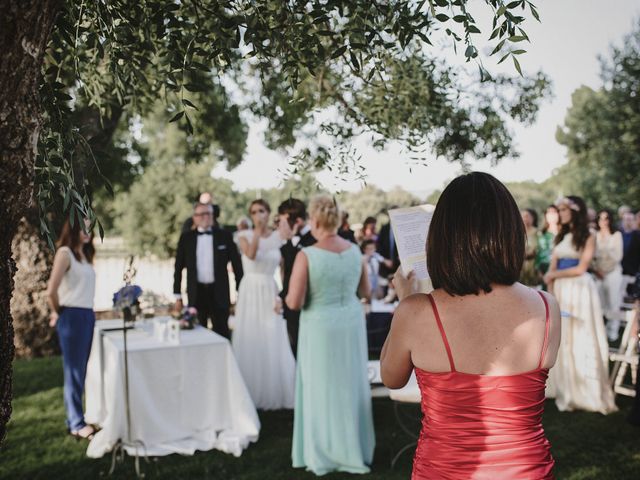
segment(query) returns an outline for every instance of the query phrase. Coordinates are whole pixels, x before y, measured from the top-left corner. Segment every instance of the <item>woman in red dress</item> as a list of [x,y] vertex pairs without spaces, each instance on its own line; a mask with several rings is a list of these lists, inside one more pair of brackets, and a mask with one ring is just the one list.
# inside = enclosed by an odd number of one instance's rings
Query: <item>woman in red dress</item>
[[504,185],[489,174],[474,172],[457,178],[445,189],[435,209],[427,241],[428,270],[435,290],[428,295],[413,292],[412,274],[405,278],[398,272],[394,280],[401,302],[395,313],[390,332],[381,354],[381,372],[384,383],[391,388],[399,388],[405,385],[414,369],[421,392],[423,417],[422,428],[414,460],[412,479],[551,479],[554,462],[541,422],[545,398],[545,385],[549,368],[554,364],[560,340],[560,310],[552,296],[531,289],[517,282],[524,257],[525,231],[516,203]]

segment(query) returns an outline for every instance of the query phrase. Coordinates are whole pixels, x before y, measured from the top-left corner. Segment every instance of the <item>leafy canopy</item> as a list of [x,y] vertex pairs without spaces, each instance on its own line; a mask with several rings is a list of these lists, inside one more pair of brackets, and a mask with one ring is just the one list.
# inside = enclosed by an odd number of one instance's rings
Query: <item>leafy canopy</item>
[[[57,20],[44,66],[40,91],[45,113],[37,163],[36,192],[42,214],[58,206],[74,221],[84,215],[96,221],[90,202],[90,187],[98,179],[110,190],[108,178],[75,114],[82,108],[95,112],[102,127],[123,118],[146,117],[162,101],[164,116],[190,134],[188,141],[195,158],[208,149],[207,137],[212,131],[222,157],[231,167],[241,161],[246,130],[226,85],[230,82],[255,94],[246,108],[269,121],[269,145],[279,148],[289,147],[304,134],[311,139],[322,136],[332,139],[328,145],[314,141],[300,149],[291,162],[293,172],[328,166],[347,173],[358,159],[349,142],[354,136],[366,133],[380,149],[390,140],[400,140],[418,160],[429,150],[449,160],[463,162],[469,157],[488,157],[495,162],[515,152],[506,123],[508,118],[531,122],[541,98],[548,94],[549,83],[543,75],[528,79],[491,78],[484,66],[474,38],[482,32],[466,0],[393,1],[363,0],[196,0],[186,1],[146,0],[98,0],[90,2],[66,2]],[[521,45],[529,40],[523,28],[526,17],[540,18],[531,1],[484,0],[473,6],[491,11],[492,25],[484,33],[494,48],[491,54],[512,60],[515,70],[522,74],[518,56],[525,52]],[[470,87],[463,84],[456,70],[445,66],[431,54],[443,38],[452,43],[454,50],[478,66],[478,76]],[[332,109],[333,120],[318,121],[318,109]],[[41,228],[46,232],[49,227],[44,220]]]
[[558,142],[567,147],[568,163],[560,169],[559,173],[565,180],[566,193],[579,192],[587,202],[597,208],[607,207],[614,208],[623,204],[628,204],[638,208],[640,199],[640,21],[634,31],[624,38],[622,47],[612,47],[610,58],[601,58],[601,78],[604,86],[596,91],[584,85],[573,93],[572,104],[567,113],[564,125],[558,128],[556,135]]

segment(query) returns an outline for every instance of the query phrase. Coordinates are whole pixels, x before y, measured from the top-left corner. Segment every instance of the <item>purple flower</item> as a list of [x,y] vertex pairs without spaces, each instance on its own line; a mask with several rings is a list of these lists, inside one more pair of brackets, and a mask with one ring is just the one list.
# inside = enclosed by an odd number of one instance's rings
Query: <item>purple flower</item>
[[121,309],[125,308],[130,307],[137,304],[139,298],[142,293],[141,287],[137,285],[126,285],[116,292],[113,296],[113,304],[115,308]]

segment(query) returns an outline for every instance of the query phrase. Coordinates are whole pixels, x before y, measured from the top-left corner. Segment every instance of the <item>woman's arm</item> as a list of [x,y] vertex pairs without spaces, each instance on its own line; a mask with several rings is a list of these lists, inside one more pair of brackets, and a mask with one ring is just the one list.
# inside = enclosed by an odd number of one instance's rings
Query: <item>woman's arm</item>
[[371,289],[368,277],[368,271],[366,262],[363,257],[361,272],[361,275],[358,287],[358,295],[361,299],[365,299],[367,301],[371,301]]
[[47,288],[47,302],[51,309],[49,325],[53,328],[55,326],[58,318],[60,308],[58,294],[58,289],[64,275],[70,266],[70,251],[69,253],[65,250],[58,250],[55,255],[52,269]]
[[296,256],[290,279],[288,292],[285,301],[288,308],[292,310],[300,310],[304,304],[306,295],[308,276],[308,261],[306,255],[302,250]]
[[556,254],[552,252],[549,268],[547,272],[543,277],[543,281],[547,286],[549,292],[553,294],[553,285],[554,283],[553,276],[557,270],[557,265],[558,259]]
[[390,330],[382,349],[380,359],[380,367],[382,382],[389,388],[402,388],[408,381],[414,366],[411,359],[411,335],[410,327],[412,318],[421,318],[422,305],[421,300],[422,295],[413,295],[401,301],[393,316]]
[[[556,270],[550,273],[553,280],[560,278],[563,278],[579,276],[587,272],[593,258],[595,251],[595,237],[592,233],[588,238],[579,260],[579,264],[574,267],[561,270]],[[556,262],[556,268],[557,266],[557,260]]]
[[241,253],[248,257],[249,259],[254,260],[256,256],[259,245],[260,239],[263,231],[256,229],[253,231],[253,235],[250,242],[244,235],[239,238],[239,246]]
[[613,234],[615,245],[614,243],[614,248],[612,257],[615,262],[621,262],[623,257],[623,241],[622,234],[618,231]]

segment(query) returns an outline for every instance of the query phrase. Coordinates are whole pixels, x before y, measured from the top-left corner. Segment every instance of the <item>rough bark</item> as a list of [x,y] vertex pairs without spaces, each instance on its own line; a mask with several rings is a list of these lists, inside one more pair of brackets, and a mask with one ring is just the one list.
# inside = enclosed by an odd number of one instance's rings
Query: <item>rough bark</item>
[[0,402],[0,442],[5,436],[7,423],[11,414],[12,382],[12,362],[14,354],[12,318],[10,312],[10,302],[14,285],[13,278],[16,266],[11,254],[12,242],[20,220],[27,211],[33,194],[34,169],[39,127],[41,122],[38,84],[44,53],[60,4],[60,0],[24,0],[20,1],[0,0],[0,92]]
[[11,301],[11,313],[13,320],[15,355],[19,358],[29,358],[53,355],[60,352],[55,329],[48,326],[49,309],[46,300],[46,286],[51,271],[53,259],[53,253],[37,227],[39,212],[34,207],[20,222],[17,233],[14,238],[12,249],[17,268],[14,278],[15,287]]

